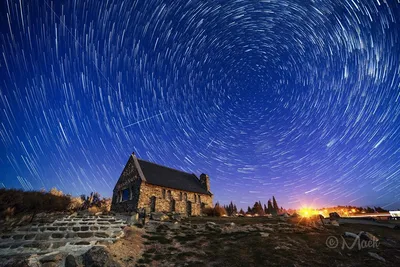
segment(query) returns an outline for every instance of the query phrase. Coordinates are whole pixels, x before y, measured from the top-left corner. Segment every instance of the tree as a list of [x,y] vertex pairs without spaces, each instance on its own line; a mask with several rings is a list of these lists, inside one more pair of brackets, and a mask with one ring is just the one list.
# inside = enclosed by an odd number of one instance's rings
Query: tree
[[273,213],[274,215],[278,214],[279,210],[279,207],[276,200],[274,196],[273,197]]
[[265,204],[264,205],[264,213],[267,214],[269,213],[267,208]]
[[268,203],[268,214],[273,214],[273,208],[271,200],[269,198]]
[[243,209],[240,209],[239,214],[244,215],[245,215],[245,211],[244,213]]
[[262,206],[260,202],[255,202],[255,203],[252,210],[252,214],[255,214],[264,215],[264,212]]

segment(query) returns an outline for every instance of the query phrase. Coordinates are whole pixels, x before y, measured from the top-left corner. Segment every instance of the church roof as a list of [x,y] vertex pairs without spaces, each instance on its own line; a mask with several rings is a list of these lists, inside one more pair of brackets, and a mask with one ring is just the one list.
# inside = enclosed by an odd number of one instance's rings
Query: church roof
[[202,185],[196,175],[192,173],[188,173],[178,170],[140,159],[136,158],[139,164],[144,177],[142,177],[144,181],[150,184],[171,188],[180,190],[203,194],[211,194]]

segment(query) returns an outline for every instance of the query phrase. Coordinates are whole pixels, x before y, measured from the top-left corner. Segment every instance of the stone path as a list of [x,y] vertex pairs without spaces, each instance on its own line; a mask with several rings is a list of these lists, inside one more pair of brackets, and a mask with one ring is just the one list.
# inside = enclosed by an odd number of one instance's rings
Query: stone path
[[77,215],[75,216],[68,216],[56,220],[50,223],[41,223],[35,222],[29,225],[17,227],[10,232],[2,233],[0,237],[0,256],[7,256],[23,254],[44,254],[55,251],[73,253],[79,254],[95,245],[102,245],[108,243],[113,242],[124,234],[122,230],[126,225],[125,221],[116,218],[112,216],[104,215],[95,216],[93,215]]

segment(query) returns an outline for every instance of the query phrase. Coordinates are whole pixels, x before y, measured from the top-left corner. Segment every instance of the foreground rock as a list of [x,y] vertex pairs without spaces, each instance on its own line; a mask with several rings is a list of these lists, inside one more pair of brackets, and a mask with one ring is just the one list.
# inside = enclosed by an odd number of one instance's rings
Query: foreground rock
[[109,252],[105,247],[99,246],[95,246],[88,250],[83,256],[83,262],[85,266],[90,267],[100,267],[104,266],[113,267],[118,267],[121,265],[120,264],[113,260],[113,259]]

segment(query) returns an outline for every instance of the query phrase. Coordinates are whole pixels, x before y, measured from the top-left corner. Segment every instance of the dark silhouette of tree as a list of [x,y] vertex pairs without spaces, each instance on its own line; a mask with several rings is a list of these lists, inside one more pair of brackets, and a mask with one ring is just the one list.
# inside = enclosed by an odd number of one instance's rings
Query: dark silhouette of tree
[[279,207],[276,200],[274,196],[273,197],[273,213],[271,213],[275,215],[278,214],[279,210]]
[[273,208],[271,200],[269,198],[268,203],[268,207],[267,211],[268,209],[268,214],[272,214],[273,212]]

